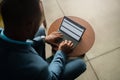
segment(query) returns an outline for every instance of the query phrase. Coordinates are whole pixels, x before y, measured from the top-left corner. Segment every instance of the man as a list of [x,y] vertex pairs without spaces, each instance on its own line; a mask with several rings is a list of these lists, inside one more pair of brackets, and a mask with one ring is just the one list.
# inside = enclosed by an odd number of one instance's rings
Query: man
[[[2,16],[4,24],[4,30],[2,29],[0,29],[0,76],[0,80],[73,80],[86,70],[86,66],[84,62],[80,59],[76,59],[69,61],[67,61],[67,55],[71,52],[73,44],[71,41],[68,41],[66,40],[62,42],[58,45],[55,44],[56,40],[62,37],[62,35],[60,33],[56,32],[54,32],[49,35],[45,37],[44,38],[45,34],[44,29],[42,28],[39,29],[39,25],[41,24],[41,20],[42,14],[39,2],[39,0],[4,0],[2,3],[1,12],[2,10]],[[45,56],[45,42],[53,45],[57,47],[58,47],[58,49],[54,56],[53,60],[49,63],[46,61]]]

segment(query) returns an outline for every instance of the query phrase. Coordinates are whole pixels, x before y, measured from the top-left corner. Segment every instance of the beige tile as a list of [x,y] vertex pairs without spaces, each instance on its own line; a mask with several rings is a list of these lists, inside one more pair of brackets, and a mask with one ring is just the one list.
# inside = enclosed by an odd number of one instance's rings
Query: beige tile
[[45,15],[47,22],[47,27],[49,28],[52,23],[57,19],[64,16],[63,15],[63,14],[60,9],[56,1],[57,0],[43,0],[44,9]]
[[100,80],[120,80],[120,61],[119,63],[120,59],[120,48],[108,54],[102,56],[98,58],[91,61],[92,64]]
[[85,0],[57,0],[59,3],[65,14],[66,15],[73,16],[77,16],[84,19],[85,20],[89,22],[92,26],[95,32],[96,38],[94,45],[91,50],[87,53],[87,55],[89,59],[102,54],[106,52],[115,48],[120,47],[120,36],[119,38],[120,30],[120,14],[119,16],[120,12],[120,1],[118,0],[89,0],[91,1]]
[[87,56],[85,55],[82,59],[87,62],[88,60]]
[[[100,13],[100,11],[103,13],[99,14],[98,13],[95,15],[95,19],[93,25],[94,25],[94,29],[96,34],[96,41],[94,46],[90,53],[88,53],[88,57],[91,58],[98,55],[113,49],[119,47],[120,47],[120,36],[119,38],[120,30],[120,14],[119,16],[120,12],[120,2],[117,2],[117,0],[116,1],[116,3],[114,0],[110,0],[107,5],[107,2],[101,2],[101,4],[103,4],[100,9],[99,13]],[[111,6],[112,4],[112,8]]]
[[76,79],[74,80],[97,80],[97,79],[89,63],[87,61],[86,65],[87,63],[87,70],[81,75]]
[[94,13],[96,9],[97,4],[96,4],[98,0],[93,0],[87,1],[89,0],[56,0],[60,3],[59,4],[64,12],[65,15],[76,16],[80,17],[84,19],[88,19],[92,17],[94,17],[92,16],[96,13]]
[[3,0],[0,0],[0,4],[2,1]]
[[0,14],[0,27],[4,28],[2,27],[4,26],[3,23],[2,16]]
[[48,57],[52,56],[51,46],[47,44],[46,45],[46,58],[50,58]]
[[[56,1],[57,0],[43,0],[43,3],[45,15],[47,23],[47,27],[46,34],[51,24],[57,19],[64,16],[63,15],[63,14],[60,9]],[[52,54],[51,50],[51,46],[47,44],[46,45],[46,57],[50,57]]]

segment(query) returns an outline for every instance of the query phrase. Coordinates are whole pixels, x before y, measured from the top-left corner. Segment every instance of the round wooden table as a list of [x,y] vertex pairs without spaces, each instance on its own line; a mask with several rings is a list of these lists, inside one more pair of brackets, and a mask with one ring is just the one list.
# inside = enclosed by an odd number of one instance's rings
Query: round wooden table
[[[80,56],[85,54],[89,49],[90,51],[91,46],[92,47],[95,40],[95,34],[93,29],[89,23],[82,19],[77,17],[71,16],[66,16],[69,18],[81,25],[85,27],[86,29],[83,35],[81,40],[78,45],[77,45],[73,51],[73,52],[70,53],[69,56],[74,57]],[[55,31],[59,31],[58,30],[61,24],[63,18],[64,17],[60,18],[53,22],[50,27],[48,31],[48,35],[53,32]]]

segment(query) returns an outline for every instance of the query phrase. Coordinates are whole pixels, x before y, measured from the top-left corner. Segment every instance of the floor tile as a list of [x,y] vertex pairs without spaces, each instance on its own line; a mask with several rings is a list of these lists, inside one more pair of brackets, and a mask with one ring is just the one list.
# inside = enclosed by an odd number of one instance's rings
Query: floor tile
[[97,78],[95,74],[94,73],[94,72],[91,67],[89,63],[87,61],[86,65],[87,63],[87,70],[81,75],[76,79],[74,80],[97,80]]
[[[43,0],[43,4],[44,8],[45,16],[47,22],[47,26],[46,35],[47,33],[49,28],[52,23],[57,19],[64,16],[63,15],[63,14],[60,9],[56,1],[57,0]],[[52,54],[51,50],[51,46],[47,44],[46,45],[46,56],[47,58],[51,56]]]
[[91,1],[85,0],[56,0],[59,2],[59,6],[60,4],[62,10],[63,10],[65,15],[72,16],[76,16],[82,18],[87,21],[91,24],[95,32],[95,37],[96,37],[94,45],[91,50],[87,53],[87,55],[89,59],[99,55],[103,54],[108,51],[114,49],[118,47],[120,47],[120,36],[119,38],[120,30],[120,14],[119,16],[120,12],[120,1],[118,0],[89,0]]
[[2,27],[4,26],[3,23],[2,16],[0,14],[0,27],[4,28]]
[[47,27],[49,28],[52,23],[57,19],[64,16],[63,15],[63,14],[60,9],[56,1],[57,0],[43,0],[43,3],[45,15],[47,22]]
[[64,14],[68,16],[68,15],[72,16],[76,16],[86,19],[90,19],[88,18],[94,17],[92,16],[96,13],[94,13],[95,11],[93,10],[97,9],[95,7],[96,5],[95,4],[96,0],[90,0],[92,1],[84,0],[57,0],[60,6],[64,13]]
[[111,52],[108,54],[102,56],[98,58],[91,60],[91,65],[92,63],[93,67],[97,74],[99,78],[99,80],[120,80],[120,61],[119,63],[120,59],[120,48],[116,50]]
[[50,45],[46,44],[46,58],[50,58],[48,57],[52,56],[52,52],[51,49],[52,49]]
[[0,4],[2,1],[3,0],[0,0]]

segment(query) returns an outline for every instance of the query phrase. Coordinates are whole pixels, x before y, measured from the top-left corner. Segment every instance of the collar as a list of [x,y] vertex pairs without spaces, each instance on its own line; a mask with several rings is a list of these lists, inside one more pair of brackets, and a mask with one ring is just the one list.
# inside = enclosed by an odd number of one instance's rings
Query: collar
[[33,41],[32,40],[20,41],[14,40],[10,38],[9,38],[4,34],[4,30],[2,30],[0,34],[1,38],[6,41],[12,43],[18,44],[31,45],[33,44]]

